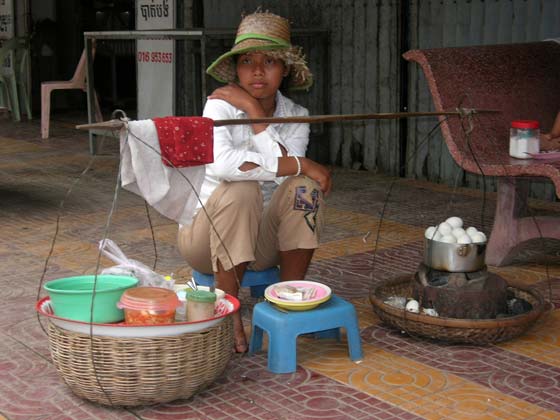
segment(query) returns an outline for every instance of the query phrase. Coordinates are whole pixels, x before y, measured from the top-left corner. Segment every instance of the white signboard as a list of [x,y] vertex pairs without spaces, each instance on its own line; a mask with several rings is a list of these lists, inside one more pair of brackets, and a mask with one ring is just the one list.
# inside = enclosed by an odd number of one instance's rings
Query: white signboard
[[[142,119],[174,115],[175,111],[175,49],[173,40],[137,40],[137,77],[138,119]],[[136,30],[175,29],[175,0],[136,0]]]
[[14,15],[13,0],[0,0],[0,39],[11,39],[14,35]]
[[[1,71],[3,75],[7,76],[12,74],[12,72],[13,52],[9,52],[6,56],[3,63],[0,63],[1,64],[0,71]],[[0,40],[0,47],[2,47],[4,42],[6,42],[1,39]]]
[[[14,37],[14,13],[13,0],[0,0],[0,48],[3,44],[3,41]],[[4,62],[0,64],[0,70],[3,75],[10,75],[12,71],[13,54],[11,51],[5,58]]]

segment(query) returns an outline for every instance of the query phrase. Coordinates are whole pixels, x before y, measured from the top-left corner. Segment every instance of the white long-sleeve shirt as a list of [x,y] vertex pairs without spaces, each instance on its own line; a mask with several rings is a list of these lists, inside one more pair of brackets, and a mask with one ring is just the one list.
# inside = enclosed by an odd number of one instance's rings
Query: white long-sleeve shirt
[[[284,146],[287,151],[288,156],[305,156],[306,151],[309,140],[309,124],[269,124],[267,129],[254,136],[251,125],[237,125],[214,127],[214,163],[206,165],[206,175],[202,186],[200,196],[201,200],[204,204],[222,180],[230,181],[254,180],[265,181],[261,185],[271,183],[280,184],[284,178],[276,176],[278,165],[278,157],[282,156],[280,145]],[[205,105],[203,116],[214,120],[229,119],[247,119],[247,114],[225,101],[216,99],[209,99]],[[274,117],[307,116],[308,110],[277,92]],[[251,162],[257,164],[257,168],[247,171],[242,171],[238,168],[245,162]],[[264,185],[263,193],[267,202],[272,190]]]

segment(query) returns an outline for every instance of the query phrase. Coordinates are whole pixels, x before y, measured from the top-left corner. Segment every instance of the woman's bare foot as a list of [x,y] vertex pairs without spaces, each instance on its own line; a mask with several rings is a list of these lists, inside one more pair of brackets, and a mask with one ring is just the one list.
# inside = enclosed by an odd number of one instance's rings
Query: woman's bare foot
[[246,353],[248,350],[248,346],[246,336],[244,330],[242,321],[240,311],[233,314],[234,332],[234,351],[237,353]]
[[247,353],[248,349],[248,346],[247,341],[245,336],[243,334],[243,337],[238,337],[237,334],[234,338],[235,342],[234,347],[234,352],[237,353]]
[[[223,290],[228,294],[237,297],[238,295],[238,279],[242,279],[247,263],[245,262],[237,265],[234,270],[225,271],[221,263],[218,259],[218,271],[214,273],[217,287]],[[248,349],[247,340],[244,332],[241,314],[241,310],[239,310],[233,314],[234,338],[234,351],[237,353],[245,353]]]

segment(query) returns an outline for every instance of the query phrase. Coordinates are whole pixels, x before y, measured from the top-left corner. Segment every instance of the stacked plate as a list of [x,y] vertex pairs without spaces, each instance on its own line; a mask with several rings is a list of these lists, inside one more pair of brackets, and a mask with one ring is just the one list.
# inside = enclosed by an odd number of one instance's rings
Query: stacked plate
[[327,286],[318,282],[298,280],[287,281],[274,284],[267,287],[265,291],[265,299],[283,309],[294,311],[304,311],[312,309],[329,300],[332,293],[331,289]]

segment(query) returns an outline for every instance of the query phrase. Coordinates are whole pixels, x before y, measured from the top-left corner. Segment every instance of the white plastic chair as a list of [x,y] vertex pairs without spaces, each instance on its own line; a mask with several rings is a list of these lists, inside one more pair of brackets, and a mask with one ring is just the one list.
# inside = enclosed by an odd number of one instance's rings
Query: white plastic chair
[[16,81],[19,97],[19,101],[24,109],[28,119],[32,119],[31,89],[28,83],[28,79],[30,60],[30,47],[28,38],[18,38],[18,45],[15,51],[15,61]]
[[[18,45],[18,41],[15,37],[5,41],[4,41],[0,50],[0,95],[3,103],[11,113],[14,120],[19,122],[21,120],[21,116],[19,106],[18,93],[16,77],[16,66],[14,62],[15,58],[15,54],[14,53]],[[4,67],[5,60],[10,60],[12,61],[9,67]]]
[[[73,76],[70,80],[64,81],[50,81],[41,83],[41,135],[43,139],[47,139],[49,136],[51,95],[51,91],[58,90],[79,89],[86,92],[86,52],[84,48],[81,56]],[[95,95],[95,107],[96,121],[102,121],[102,116],[98,101],[97,95]],[[91,53],[95,54],[95,47]]]

